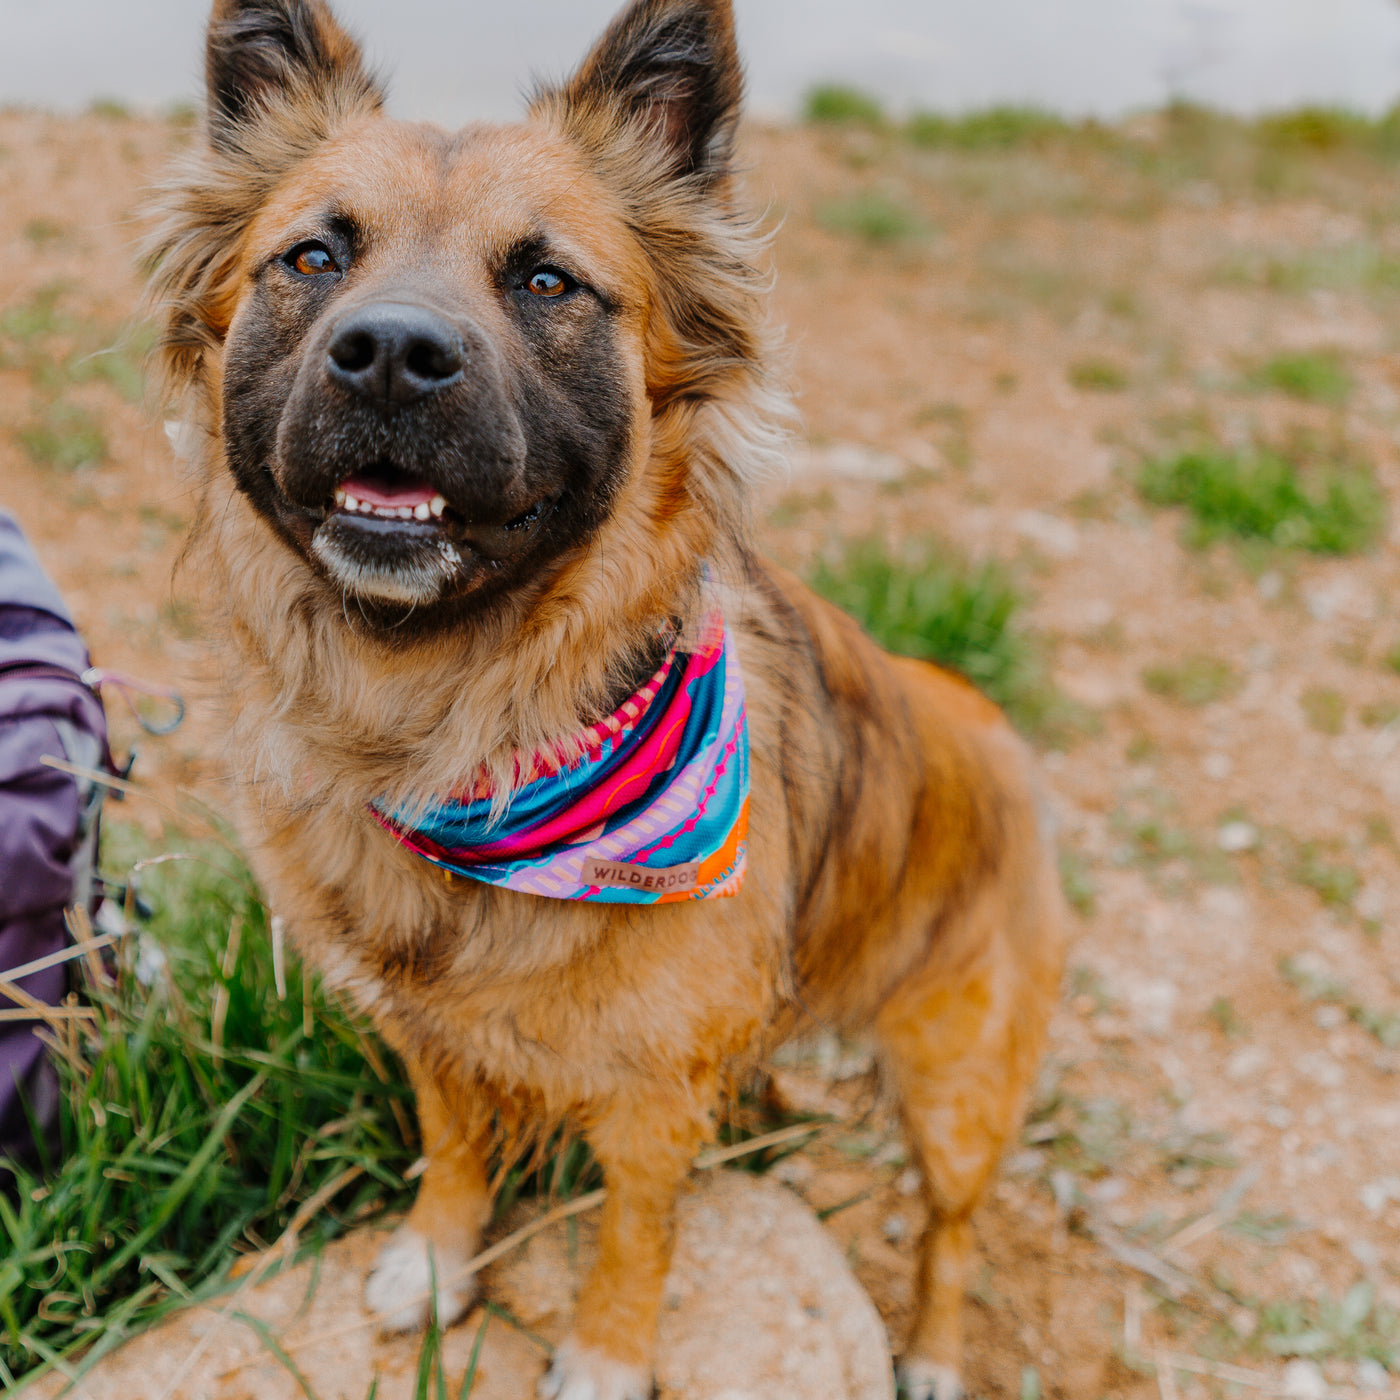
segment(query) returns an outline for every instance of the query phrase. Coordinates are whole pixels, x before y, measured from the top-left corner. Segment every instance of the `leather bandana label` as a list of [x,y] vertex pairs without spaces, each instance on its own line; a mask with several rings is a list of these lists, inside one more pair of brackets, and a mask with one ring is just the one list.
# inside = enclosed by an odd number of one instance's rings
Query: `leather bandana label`
[[749,744],[742,674],[721,614],[715,613],[675,644],[650,682],[609,716],[554,752],[520,757],[518,780],[503,816],[493,805],[494,791],[484,778],[445,797],[391,811],[376,801],[369,810],[403,846],[452,874],[539,896],[602,903],[665,903],[738,894],[745,872],[749,789]]
[[580,877],[584,883],[600,887],[616,887],[666,893],[693,889],[698,882],[701,867],[698,862],[672,867],[654,868],[622,862],[605,862],[585,859],[580,865]]

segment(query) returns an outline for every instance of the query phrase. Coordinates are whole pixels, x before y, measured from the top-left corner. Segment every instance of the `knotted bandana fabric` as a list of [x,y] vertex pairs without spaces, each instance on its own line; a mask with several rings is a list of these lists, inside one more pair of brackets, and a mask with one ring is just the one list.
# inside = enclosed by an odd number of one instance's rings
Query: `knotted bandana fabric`
[[737,894],[745,872],[749,787],[749,745],[742,675],[721,614],[707,617],[689,651],[674,646],[650,681],[615,712],[556,753],[534,755],[502,816],[489,781],[427,805],[385,811],[378,802],[370,808],[377,820],[407,848],[451,873],[537,896],[602,903],[652,904]]

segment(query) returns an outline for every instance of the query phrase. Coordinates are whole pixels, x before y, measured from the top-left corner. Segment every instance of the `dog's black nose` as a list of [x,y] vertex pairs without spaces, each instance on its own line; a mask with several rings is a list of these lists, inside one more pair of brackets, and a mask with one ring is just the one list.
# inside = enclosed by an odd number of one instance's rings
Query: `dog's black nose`
[[461,376],[466,354],[461,337],[446,320],[424,307],[384,301],[354,310],[336,329],[327,350],[327,368],[331,380],[366,398],[399,406],[456,383]]

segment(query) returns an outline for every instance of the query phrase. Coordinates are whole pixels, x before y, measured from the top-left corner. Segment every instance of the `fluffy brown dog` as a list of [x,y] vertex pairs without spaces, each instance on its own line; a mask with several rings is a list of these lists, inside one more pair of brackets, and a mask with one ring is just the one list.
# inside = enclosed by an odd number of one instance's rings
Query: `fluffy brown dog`
[[[368,1283],[368,1299],[392,1327],[424,1320],[432,1247],[440,1317],[458,1316],[471,1294],[452,1274],[479,1248],[494,1133],[569,1122],[586,1133],[608,1181],[599,1261],[540,1394],[570,1400],[636,1400],[646,1394],[674,1200],[734,1062],[807,1025],[873,1031],[923,1173],[930,1216],[902,1379],[908,1395],[949,1400],[959,1391],[960,1315],[973,1208],[1022,1112],[1062,966],[1058,894],[1037,823],[1025,753],[995,708],[956,676],[879,652],[848,619],[752,556],[744,532],[748,485],[779,456],[783,402],[770,380],[758,233],[739,208],[731,161],[741,82],[728,0],[635,0],[564,87],[539,93],[522,125],[449,131],[388,120],[358,51],[320,0],[216,0],[209,32],[205,139],[163,191],[152,282],[168,382],[194,437],[204,501],[188,557],[221,611],[230,736],[245,836],[259,876],[306,957],[369,1010],[413,1077],[427,1165],[417,1200]],[[746,878],[737,896],[647,906],[569,902],[449,877],[397,843],[369,813],[374,800],[419,802],[485,778],[508,793],[523,756],[548,751],[611,711],[657,668],[659,648],[721,608],[747,688],[752,784]]]

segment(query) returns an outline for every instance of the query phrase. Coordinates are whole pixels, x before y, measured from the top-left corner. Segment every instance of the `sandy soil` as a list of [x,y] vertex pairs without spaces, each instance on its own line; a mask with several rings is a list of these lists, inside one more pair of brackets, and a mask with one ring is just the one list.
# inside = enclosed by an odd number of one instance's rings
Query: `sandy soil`
[[[844,533],[945,537],[971,555],[1008,560],[1033,600],[1029,620],[1051,650],[1054,679],[1091,721],[1075,743],[1043,760],[1080,911],[1070,973],[1035,1118],[978,1222],[985,1261],[970,1304],[969,1382],[981,1396],[1134,1397],[1361,1388],[1400,1384],[1361,1362],[1368,1346],[1400,1346],[1400,887],[1393,809],[1400,792],[1400,678],[1384,661],[1400,644],[1396,532],[1372,555],[1346,560],[1188,551],[1174,516],[1143,507],[1130,482],[1142,455],[1202,431],[1226,443],[1309,432],[1371,462],[1392,501],[1400,499],[1395,293],[1359,271],[1394,254],[1400,178],[1371,167],[1311,168],[1262,192],[1247,182],[1160,179],[1093,154],[958,156],[902,151],[870,135],[750,131],[753,188],[778,214],[776,309],[790,330],[803,422],[791,480],[773,484],[758,514],[765,547],[800,570]],[[132,250],[139,193],[183,133],[154,121],[0,117],[0,501],[30,530],[102,664],[187,686],[193,718],[172,741],[144,740],[140,770],[167,792],[184,785],[218,805],[220,780],[204,760],[211,724],[192,673],[198,625],[171,577],[190,503],[161,431],[123,392],[124,377],[81,359],[57,385],[44,365],[119,344],[138,292]],[[789,1098],[835,1112],[837,1125],[779,1170],[820,1210],[897,1337],[909,1305],[918,1214],[895,1125],[872,1095],[858,1048],[819,1046],[781,1072]],[[1249,370],[1274,353],[1338,350],[1356,383],[1344,406],[1321,406],[1248,389]],[[1143,670],[1200,653],[1228,662],[1237,684],[1227,697],[1192,708],[1148,692]],[[74,471],[39,462],[21,435],[75,403],[101,427],[106,449]],[[833,204],[863,190],[901,203],[914,225],[888,246],[829,229]],[[1080,390],[1085,361],[1116,367],[1124,387]],[[1376,1310],[1359,1320],[1334,1306],[1361,1282]],[[122,745],[134,729],[118,711],[112,722]]]

